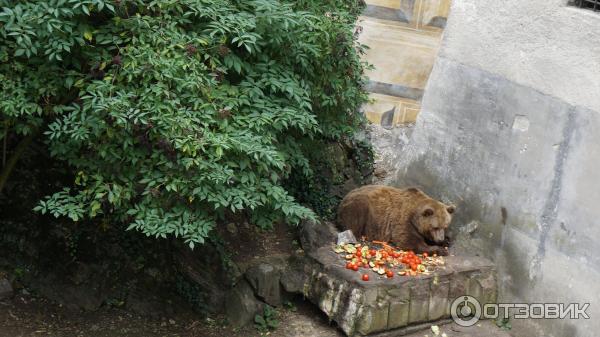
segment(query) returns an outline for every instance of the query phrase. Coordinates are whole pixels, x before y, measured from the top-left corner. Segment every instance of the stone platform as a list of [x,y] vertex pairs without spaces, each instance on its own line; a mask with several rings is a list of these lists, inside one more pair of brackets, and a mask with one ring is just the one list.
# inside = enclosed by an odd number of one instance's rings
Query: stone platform
[[[390,336],[399,335],[403,331],[427,322],[438,322],[450,318],[450,306],[453,300],[462,295],[470,295],[476,298],[482,303],[495,303],[497,294],[495,270],[491,261],[479,257],[447,256],[445,266],[440,266],[433,274],[414,276],[396,276],[391,279],[386,279],[367,269],[357,272],[345,269],[345,261],[332,251],[331,247],[325,246],[309,253],[309,258],[305,260],[303,278],[303,294],[314,303],[349,336]],[[362,273],[369,273],[370,281],[361,281]]]

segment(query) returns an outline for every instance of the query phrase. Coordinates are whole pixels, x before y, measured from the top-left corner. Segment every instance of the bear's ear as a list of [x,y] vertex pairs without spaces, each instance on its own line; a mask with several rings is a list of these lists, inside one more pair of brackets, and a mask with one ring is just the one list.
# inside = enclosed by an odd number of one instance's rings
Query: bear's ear
[[447,211],[449,214],[453,214],[455,212],[456,208],[456,207],[452,205],[447,207]]
[[427,208],[422,212],[422,216],[427,217],[432,216],[434,214],[434,210],[431,208]]

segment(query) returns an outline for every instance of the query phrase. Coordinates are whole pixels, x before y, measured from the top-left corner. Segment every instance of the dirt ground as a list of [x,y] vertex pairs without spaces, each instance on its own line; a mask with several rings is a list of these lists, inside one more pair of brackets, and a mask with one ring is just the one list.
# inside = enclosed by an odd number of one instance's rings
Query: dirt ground
[[[299,297],[292,301],[292,305],[277,309],[280,325],[276,330],[262,333],[252,326],[241,329],[234,329],[228,326],[224,318],[219,315],[207,318],[184,306],[172,310],[170,316],[160,317],[145,317],[120,308],[104,307],[94,311],[81,311],[65,307],[43,298],[35,297],[18,292],[11,300],[0,301],[0,337],[50,336],[71,337],[226,337],[344,337],[343,333],[315,306]],[[278,226],[272,231],[256,231],[255,227],[245,226],[222,232],[229,250],[235,252],[231,257],[236,263],[243,264],[268,255],[286,253],[298,248],[294,233],[289,227]],[[467,329],[448,324],[440,327],[440,334],[445,332],[447,337],[507,337],[511,336],[488,321]],[[432,331],[425,326],[425,329],[409,335],[407,337],[434,337]],[[235,245],[240,239],[253,237],[248,245]]]
[[51,336],[60,336],[129,337],[165,337],[169,336],[192,337],[252,337],[256,336],[291,337],[309,336],[330,337],[342,337],[335,327],[330,326],[325,316],[313,306],[301,300],[295,301],[291,308],[282,308],[278,310],[280,326],[277,330],[263,334],[253,327],[235,330],[225,325],[221,317],[203,318],[193,312],[180,312],[176,316],[153,319],[139,316],[117,308],[103,308],[92,312],[74,311],[42,299],[18,295],[11,300],[0,302],[0,337]]
[[[138,316],[118,308],[104,308],[91,312],[74,311],[42,299],[18,295],[7,301],[0,301],[0,337],[22,337],[45,336],[76,337],[215,337],[345,337],[334,325],[330,325],[326,317],[314,306],[300,299],[296,300],[291,308],[282,308],[278,310],[280,325],[278,329],[262,334],[252,326],[242,329],[233,329],[224,324],[221,317],[203,318],[192,312],[180,312],[176,316],[154,319]],[[451,324],[440,326],[440,334],[445,333],[447,337],[503,337],[518,336],[499,329],[491,321],[486,321],[469,328],[464,328]],[[433,331],[426,329],[407,335],[407,337],[434,337]]]

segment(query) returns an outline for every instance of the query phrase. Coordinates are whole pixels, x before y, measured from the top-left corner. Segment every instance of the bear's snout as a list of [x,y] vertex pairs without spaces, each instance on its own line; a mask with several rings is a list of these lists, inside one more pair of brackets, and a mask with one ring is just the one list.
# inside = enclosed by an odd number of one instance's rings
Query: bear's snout
[[432,240],[436,243],[442,243],[445,239],[445,232],[443,228],[438,228],[440,229],[432,229],[430,233],[432,237]]

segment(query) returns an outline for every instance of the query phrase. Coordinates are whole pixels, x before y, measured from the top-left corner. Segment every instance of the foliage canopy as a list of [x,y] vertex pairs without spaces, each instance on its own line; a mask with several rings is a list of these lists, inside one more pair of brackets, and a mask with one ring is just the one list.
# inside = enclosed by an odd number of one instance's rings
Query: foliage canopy
[[[275,221],[283,220],[293,223],[315,215],[291,196],[282,183],[294,169],[310,179],[313,173],[306,154],[319,150],[324,142],[352,136],[364,121],[357,110],[365,101],[363,67],[359,57],[364,48],[356,43],[354,24],[360,5],[351,1],[337,0],[278,1],[274,0],[69,0],[27,1],[0,0],[0,137],[13,143],[37,135],[44,136],[51,155],[66,161],[75,173],[74,183],[41,201],[36,210],[78,221],[85,218],[106,217],[156,237],[179,236],[191,245],[203,242],[217,222],[231,214],[243,213],[259,226],[267,228]],[[15,145],[8,152],[16,155]]]

